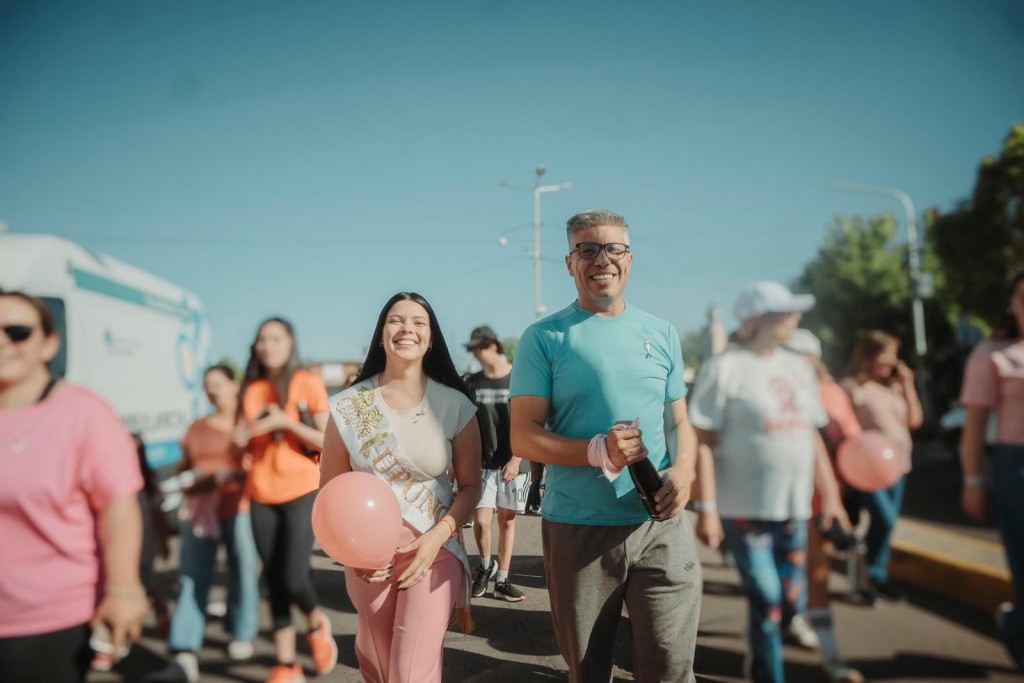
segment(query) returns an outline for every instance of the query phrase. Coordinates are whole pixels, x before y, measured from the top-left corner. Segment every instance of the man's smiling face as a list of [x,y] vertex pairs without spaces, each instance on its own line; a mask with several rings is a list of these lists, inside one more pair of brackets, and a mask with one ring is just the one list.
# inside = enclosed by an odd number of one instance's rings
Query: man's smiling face
[[633,254],[627,252],[618,262],[611,259],[603,248],[594,259],[588,260],[581,257],[575,246],[586,242],[600,244],[629,244],[629,230],[623,226],[600,225],[577,231],[570,246],[571,252],[566,258],[566,265],[577,286],[579,304],[586,310],[594,312],[598,309],[604,311],[618,303],[622,296],[629,277]]

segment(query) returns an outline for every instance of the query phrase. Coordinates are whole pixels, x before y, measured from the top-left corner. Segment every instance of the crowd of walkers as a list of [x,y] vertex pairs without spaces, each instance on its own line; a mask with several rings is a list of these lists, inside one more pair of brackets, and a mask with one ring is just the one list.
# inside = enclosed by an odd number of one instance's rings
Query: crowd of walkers
[[[826,680],[858,683],[865,678],[842,658],[828,591],[829,559],[836,550],[853,552],[863,528],[868,580],[855,587],[866,604],[900,597],[888,574],[892,538],[912,460],[912,433],[924,420],[913,373],[899,355],[899,340],[880,330],[859,339],[845,377],[837,383],[822,361],[821,342],[798,323],[816,301],[772,281],[744,287],[733,309],[740,325],[723,352],[705,359],[691,391],[687,389],[679,337],[669,324],[625,301],[633,261],[628,224],[616,213],[595,209],[568,219],[565,265],[578,295],[567,307],[531,325],[520,338],[514,364],[508,361],[498,335],[488,325],[475,328],[465,346],[482,367],[475,375],[459,375],[431,303],[412,291],[387,300],[371,333],[365,362],[344,390],[330,398],[321,379],[301,367],[295,329],[281,317],[260,323],[242,377],[223,364],[207,368],[202,381],[212,412],[187,428],[177,478],[186,493],[180,512],[179,588],[171,620],[151,577],[154,555],[167,553],[156,489],[141,451],[106,402],[82,387],[51,377],[48,367],[62,343],[46,305],[23,292],[0,293],[0,533],[8,548],[0,568],[0,681],[82,682],[90,666],[109,669],[138,637],[150,608],[166,627],[168,660],[144,679],[149,683],[199,682],[209,599],[221,545],[227,556],[226,649],[230,660],[250,659],[259,633],[260,577],[266,585],[275,661],[267,672],[267,683],[303,683],[292,609],[300,612],[314,675],[328,674],[338,662],[338,644],[311,578],[312,506],[319,489],[348,471],[372,473],[396,493],[404,523],[394,558],[385,566],[345,567],[343,586],[359,617],[354,652],[363,678],[374,683],[442,681],[444,636],[452,619],[467,633],[473,632],[472,600],[488,593],[512,603],[527,599],[511,580],[517,515],[541,513],[544,564],[555,636],[573,683],[610,680],[622,607],[629,611],[637,681],[693,681],[702,583],[696,540],[728,552],[740,574],[748,605],[746,677],[757,682],[783,681],[783,641],[820,651]],[[997,418],[992,477],[995,515],[1004,541],[1018,602],[1024,591],[1024,279],[1011,285],[1007,324],[997,339],[979,345],[967,363],[961,400],[969,412],[963,438],[963,509],[979,522],[987,516],[986,430],[991,415]],[[841,443],[875,429],[893,445],[903,474],[891,488],[862,492],[843,482],[834,465]],[[999,610],[999,632],[1017,665],[1024,667],[1024,615],[1009,603]],[[641,495],[644,460],[660,474],[660,481]],[[688,504],[697,516],[695,529],[681,513]],[[475,549],[462,531],[472,522]]]

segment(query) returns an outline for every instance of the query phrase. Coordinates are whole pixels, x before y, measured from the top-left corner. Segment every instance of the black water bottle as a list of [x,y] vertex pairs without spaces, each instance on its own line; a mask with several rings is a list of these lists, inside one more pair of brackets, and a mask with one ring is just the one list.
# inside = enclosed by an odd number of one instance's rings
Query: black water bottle
[[645,507],[652,518],[656,518],[659,513],[656,509],[655,495],[661,488],[663,484],[661,477],[649,459],[645,458],[627,466],[629,473]]

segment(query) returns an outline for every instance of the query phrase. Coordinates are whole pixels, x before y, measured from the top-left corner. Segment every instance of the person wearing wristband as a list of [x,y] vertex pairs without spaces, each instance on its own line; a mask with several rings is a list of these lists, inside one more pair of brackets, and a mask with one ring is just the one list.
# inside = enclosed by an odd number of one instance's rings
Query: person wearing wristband
[[1024,671],[1024,611],[1020,608],[1024,595],[1024,336],[1024,273],[1020,273],[1011,282],[1007,320],[995,339],[981,344],[973,351],[966,365],[960,400],[967,409],[967,419],[962,435],[961,454],[964,478],[961,499],[962,508],[971,519],[982,523],[988,514],[986,481],[982,473],[982,463],[989,417],[994,414],[997,418],[996,442],[993,451],[993,487],[995,514],[1010,568],[1016,603],[1004,603],[996,613],[1000,634],[1016,666]]
[[[512,450],[547,466],[547,484],[542,510],[543,554],[556,639],[573,683],[611,680],[616,640],[623,604],[627,606],[633,643],[635,680],[679,683],[694,680],[693,662],[703,580],[692,529],[682,514],[693,478],[695,439],[686,416],[684,368],[678,335],[669,323],[628,304],[623,295],[633,263],[629,228],[623,216],[607,210],[590,210],[571,217],[566,224],[569,254],[564,261],[577,289],[577,300],[565,308],[531,325],[519,340],[511,374]],[[646,458],[663,477],[652,518],[625,468]]]
[[95,631],[95,641],[117,658],[129,641],[138,639],[149,604],[138,574],[143,524],[137,495],[143,486],[134,443],[112,408],[89,390],[52,378],[47,364],[57,356],[61,343],[53,316],[41,300],[19,292],[0,292],[0,536],[4,541],[4,558],[0,565],[0,681],[7,683],[83,683],[91,659],[90,632]]
[[740,326],[727,350],[705,361],[698,375],[690,404],[690,418],[700,442],[695,493],[698,538],[714,549],[724,540],[736,561],[748,598],[748,636],[750,643],[747,677],[758,683],[783,682],[782,642],[784,630],[799,638],[800,631],[810,630],[802,618],[807,598],[806,581],[807,521],[812,515],[812,494],[816,486],[821,495],[821,522],[827,529],[836,518],[844,528],[849,528],[834,475],[818,429],[829,422],[820,399],[816,375],[802,358],[780,347],[793,335],[802,313],[815,304],[812,295],[795,295],[779,282],[761,281],[744,287],[734,307]]
[[[403,524],[395,559],[386,567],[345,567],[346,590],[359,615],[355,645],[361,675],[370,683],[439,683],[442,679],[443,640],[455,605],[457,621],[467,633],[473,628],[469,615],[471,573],[460,529],[473,513],[481,494],[481,439],[473,397],[454,366],[434,311],[421,295],[402,291],[391,298],[381,310],[361,372],[352,386],[332,397],[321,463],[320,488],[335,477],[354,470],[372,473],[389,485],[401,505]],[[449,472],[454,472],[458,490],[455,494]]]

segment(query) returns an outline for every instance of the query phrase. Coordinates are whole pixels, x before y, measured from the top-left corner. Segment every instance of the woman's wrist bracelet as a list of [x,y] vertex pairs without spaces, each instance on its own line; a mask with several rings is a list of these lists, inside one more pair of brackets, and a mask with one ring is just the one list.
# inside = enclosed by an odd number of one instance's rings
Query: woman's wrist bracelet
[[986,484],[986,478],[982,475],[972,475],[964,478],[964,485],[972,487],[978,487],[982,486]]
[[146,592],[144,587],[140,585],[136,587],[127,587],[107,586],[105,589],[105,594],[110,597],[118,599],[131,599],[145,596]]
[[692,506],[695,511],[700,512],[717,512],[717,501],[695,501]]
[[455,536],[457,532],[455,522],[447,515],[441,519],[439,523],[443,522],[450,528],[450,532],[448,536],[449,540]]

